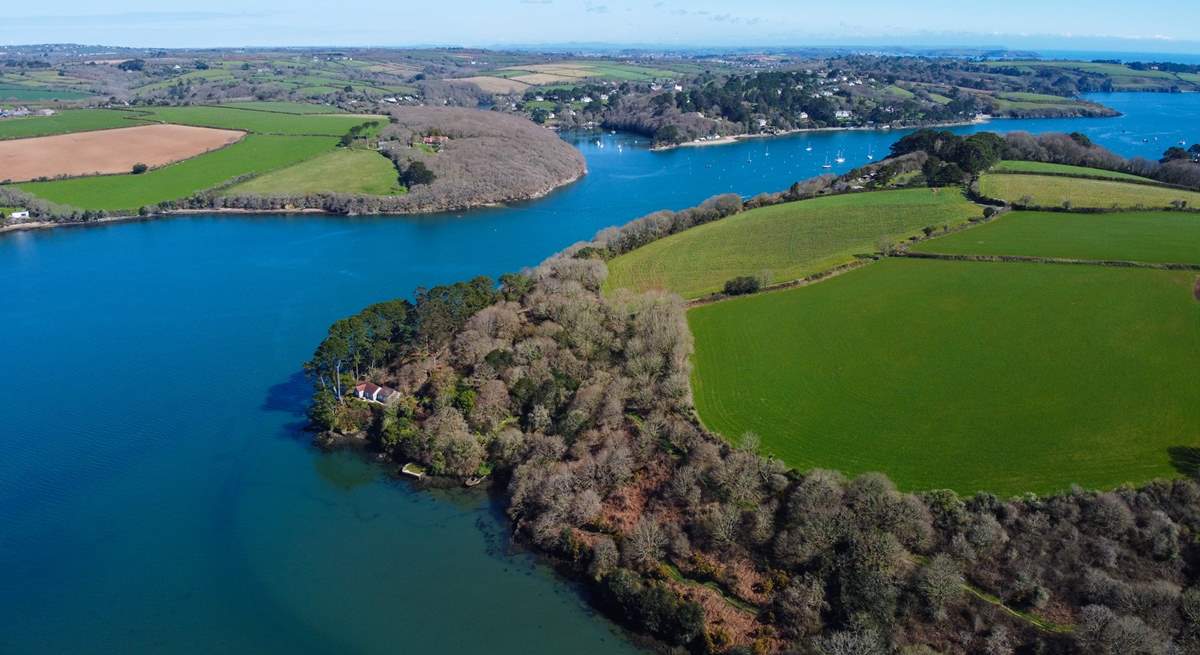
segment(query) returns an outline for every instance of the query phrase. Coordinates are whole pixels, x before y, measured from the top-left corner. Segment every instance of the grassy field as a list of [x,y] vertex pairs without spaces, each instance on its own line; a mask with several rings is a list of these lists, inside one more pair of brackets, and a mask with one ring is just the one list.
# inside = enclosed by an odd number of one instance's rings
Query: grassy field
[[[367,122],[372,119],[353,116],[321,115],[291,115],[273,112],[210,106],[188,106],[184,107],[149,107],[140,114],[145,119],[180,124],[230,129],[238,129],[260,134],[338,136],[345,134],[354,126]],[[377,120],[386,122],[387,118],[381,116]]]
[[1147,178],[1125,173],[1100,169],[1041,162],[1004,160],[998,163],[990,170],[997,172],[1042,173],[1083,177],[1101,177],[1119,180],[1131,180],[1149,182],[1154,182]]
[[[279,192],[303,193],[309,190],[340,190],[350,193],[396,193],[395,174],[391,164],[374,152],[369,163],[364,158],[332,152],[339,136],[371,119],[359,116],[316,114],[325,108],[290,102],[249,102],[231,106],[154,107],[136,111],[85,110],[64,112],[53,117],[22,119],[0,122],[0,138],[28,137],[107,128],[143,125],[152,122],[243,130],[252,134],[237,144],[138,176],[120,175],[20,184],[21,188],[48,200],[84,209],[131,210],[169,200],[181,199],[239,177],[272,172],[329,152],[331,166],[315,164],[281,179],[302,183],[301,187]],[[262,188],[278,187],[281,177],[265,181]]]
[[983,195],[1012,202],[1020,202],[1027,195],[1035,206],[1048,207],[1060,207],[1068,200],[1074,208],[1166,208],[1175,200],[1186,200],[1190,206],[1200,207],[1200,193],[1113,181],[1032,175],[984,174],[980,179],[980,189]]
[[25,101],[70,100],[76,100],[89,97],[94,94],[68,89],[56,89],[20,86],[12,86],[0,84],[0,100]]
[[0,139],[23,138],[122,127],[131,127],[145,123],[137,120],[137,115],[129,112],[114,110],[91,109],[87,110],[66,110],[49,117],[35,116],[0,120]]
[[692,309],[687,317],[696,341],[693,382],[696,406],[706,426],[732,438],[750,430],[760,435],[764,450],[795,466],[836,468],[851,473],[883,470],[905,489],[950,488],[963,493],[985,490],[1004,495],[1061,490],[1073,483],[1098,488],[1176,475],[1167,449],[1200,446],[1200,389],[1193,376],[1200,367],[1200,304],[1191,297],[1195,273],[1034,264],[922,261],[893,258],[812,286],[730,300]]
[[928,188],[843,195],[784,204],[749,211],[667,237],[609,261],[608,289],[629,288],[636,290],[668,289],[690,299],[721,290],[725,282],[734,277],[768,272],[771,283],[793,280],[853,260],[856,254],[876,252],[880,236],[895,241],[920,232],[922,227],[959,224],[982,213],[956,190],[947,189],[933,194]]
[[313,157],[334,147],[337,140],[331,137],[297,137],[250,135],[241,141],[226,148],[139,175],[120,175],[78,178],[19,184],[19,188],[50,201],[85,209],[131,210],[165,201],[183,198],[241,176],[266,172],[282,168]]
[[21,208],[13,207],[0,207],[0,219],[6,219],[13,213],[21,210]]
[[1165,71],[1141,70],[1135,70],[1123,64],[1075,61],[1029,60],[1031,61],[996,61],[982,62],[983,66],[994,67],[1016,68],[1032,72],[1038,69],[1064,69],[1110,76],[1114,78],[1114,83],[1118,84],[1129,80],[1150,79],[1168,81],[1176,78],[1173,74]]
[[300,115],[313,114],[331,114],[344,113],[341,109],[331,106],[298,102],[278,101],[252,101],[248,102],[242,102],[222,103],[222,107]]
[[1070,110],[1085,104],[1071,98],[1024,92],[1008,92],[996,94],[997,108],[1002,111],[1029,110],[1041,110],[1052,108],[1063,110]]
[[292,166],[263,175],[229,189],[228,195],[279,195],[313,193],[338,193],[376,195],[396,195],[406,192],[398,182],[396,169],[389,159],[375,151],[355,149],[338,149]]
[[1090,214],[1050,212],[1012,212],[988,224],[921,243],[913,251],[948,254],[1006,255],[1200,264],[1200,215],[1174,212],[1145,212]]

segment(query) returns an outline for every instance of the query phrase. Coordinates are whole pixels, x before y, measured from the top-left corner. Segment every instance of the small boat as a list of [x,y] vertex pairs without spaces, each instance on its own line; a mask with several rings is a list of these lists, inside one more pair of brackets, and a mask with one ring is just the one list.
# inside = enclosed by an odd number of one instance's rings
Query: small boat
[[487,474],[482,476],[472,476],[467,478],[464,482],[464,486],[469,488],[477,486],[487,478]]
[[810,145],[805,148],[806,153],[807,152],[811,152],[813,149],[814,148]]
[[837,157],[835,158],[835,162],[839,164],[845,163],[846,159],[842,153],[842,151],[838,151]]
[[832,165],[829,161],[828,157],[827,155],[825,162],[822,167],[822,168],[827,169],[831,169]]
[[867,159],[873,161],[874,159],[873,151],[871,147],[869,146],[868,154],[867,155]]

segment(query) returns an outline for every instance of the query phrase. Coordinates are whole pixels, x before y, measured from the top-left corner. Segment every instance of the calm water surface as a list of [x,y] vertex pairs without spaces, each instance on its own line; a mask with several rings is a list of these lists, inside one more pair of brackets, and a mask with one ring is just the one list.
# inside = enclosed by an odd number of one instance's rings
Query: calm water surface
[[[479,494],[413,492],[352,455],[320,455],[301,430],[307,387],[297,371],[331,321],[374,301],[410,294],[414,287],[519,269],[601,229],[661,208],[684,208],[718,192],[753,193],[776,190],[821,171],[821,162],[843,150],[849,166],[865,163],[868,151],[882,157],[898,133],[846,131],[651,154],[642,139],[621,135],[569,136],[586,153],[591,172],[583,181],[538,201],[514,207],[427,218],[195,217],[0,236],[0,326],[0,641],[1,653],[318,653],[343,652],[636,653],[613,626],[591,613],[574,589],[522,554],[509,552],[503,518]],[[1177,140],[1200,141],[1200,96],[1118,95],[1096,97],[1128,114],[1116,119],[1001,121],[981,129],[1077,130],[1125,155],[1155,156]]]

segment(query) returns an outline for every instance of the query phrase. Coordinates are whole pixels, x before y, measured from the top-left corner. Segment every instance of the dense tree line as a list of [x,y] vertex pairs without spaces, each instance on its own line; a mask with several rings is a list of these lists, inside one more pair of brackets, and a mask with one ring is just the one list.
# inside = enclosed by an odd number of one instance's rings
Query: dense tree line
[[1035,161],[1079,166],[1128,173],[1179,186],[1200,188],[1200,143],[1186,149],[1176,146],[1168,148],[1160,162],[1141,158],[1126,159],[1094,143],[1084,134],[1049,133],[1034,135],[1024,132],[1014,132],[1001,136],[987,131],[964,137],[945,131],[923,129],[901,138],[890,147],[893,156],[923,151],[930,156],[924,170],[927,181],[934,185],[960,184],[968,177],[985,171],[1002,159]]
[[964,137],[945,131],[922,129],[904,137],[892,144],[890,149],[893,156],[907,155],[911,153],[924,152],[928,156],[922,169],[926,182],[931,186],[948,186],[962,184],[968,175],[976,175],[988,169],[1003,159],[1008,152],[1004,138],[994,133],[983,132]]
[[[692,344],[680,298],[661,294],[602,293],[606,258],[687,227],[740,211],[746,204],[725,195],[685,212],[663,212],[601,233],[522,273],[417,292],[415,302],[384,303],[334,326],[307,367],[318,387],[313,419],[324,429],[364,435],[376,449],[398,462],[420,461],[439,474],[462,477],[494,474],[505,486],[516,533],[595,586],[597,603],[615,618],[681,651],[810,655],[1049,654],[1165,655],[1200,653],[1200,541],[1200,485],[1192,480],[1165,481],[1108,492],[1074,491],[1005,501],[983,493],[965,499],[951,492],[901,493],[880,473],[851,478],[829,471],[796,472],[761,452],[753,434],[730,443],[707,432],[694,419],[688,379]],[[362,375],[397,388],[400,396],[384,406],[336,402],[329,372],[353,382]],[[773,196],[779,202],[844,187],[850,179],[823,179]],[[930,147],[965,166],[975,159],[930,134]],[[1035,615],[1061,630],[1041,628],[993,603]],[[1200,453],[1183,447],[1173,456],[1194,472]],[[920,150],[895,157],[915,167],[935,157]]]
[[[1188,157],[1174,158],[1170,150],[1161,162],[1138,157],[1127,159],[1091,142],[1085,135],[1074,133],[1069,135],[1058,133],[1034,135],[1024,132],[1013,132],[1005,135],[1005,158],[1075,165],[1128,173],[1175,185],[1196,189],[1200,189],[1200,165]],[[1200,154],[1200,147],[1195,152],[1187,154]]]

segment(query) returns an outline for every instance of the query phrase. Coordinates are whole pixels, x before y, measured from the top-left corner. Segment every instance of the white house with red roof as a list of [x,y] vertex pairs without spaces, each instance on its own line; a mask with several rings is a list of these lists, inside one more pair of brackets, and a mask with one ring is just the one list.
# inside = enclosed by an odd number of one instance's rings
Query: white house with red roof
[[373,402],[385,403],[399,392],[387,387],[376,385],[370,382],[362,382],[355,386],[355,396],[361,399]]

